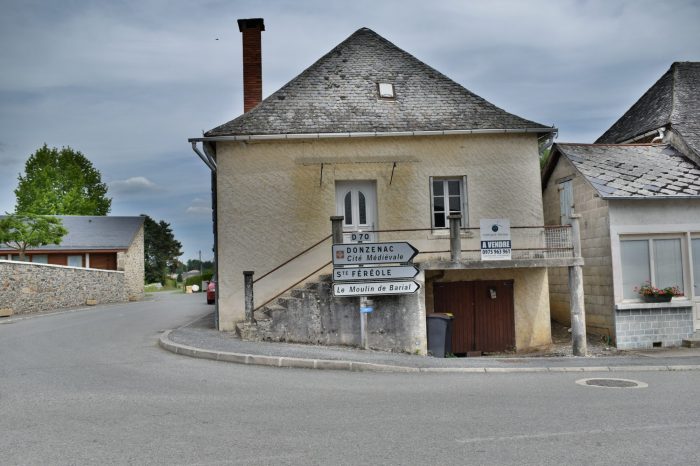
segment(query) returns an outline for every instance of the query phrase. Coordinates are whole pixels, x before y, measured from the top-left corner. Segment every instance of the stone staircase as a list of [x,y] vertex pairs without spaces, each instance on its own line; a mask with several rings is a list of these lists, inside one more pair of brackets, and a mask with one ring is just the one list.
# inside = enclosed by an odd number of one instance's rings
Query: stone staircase
[[695,331],[694,334],[685,339],[682,340],[682,345],[683,347],[692,348],[700,348],[700,331]]
[[337,344],[348,345],[355,345],[354,319],[334,319],[335,313],[328,310],[338,308],[336,301],[349,301],[345,299],[332,297],[332,283],[330,274],[323,274],[316,279],[292,289],[254,312],[255,324],[242,323],[237,325],[237,333],[246,340],[292,342],[333,345]]
[[[360,324],[359,301],[357,297],[333,297],[331,274],[324,274],[291,290],[254,312],[255,323],[239,323],[236,328],[238,334],[243,340],[285,342],[337,346],[360,346]],[[388,351],[405,352],[414,352],[423,328],[419,321],[416,301],[418,295],[404,295],[400,296],[374,296],[375,306],[383,311],[373,313],[368,323],[368,335],[370,348]]]

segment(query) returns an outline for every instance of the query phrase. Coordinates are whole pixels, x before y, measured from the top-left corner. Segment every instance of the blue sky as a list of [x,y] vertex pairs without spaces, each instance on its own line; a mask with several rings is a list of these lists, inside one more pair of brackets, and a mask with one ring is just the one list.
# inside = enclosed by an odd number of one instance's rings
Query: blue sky
[[0,22],[0,213],[14,209],[14,189],[27,157],[43,144],[69,146],[84,153],[101,172],[113,201],[111,215],[147,215],[170,222],[185,251],[181,259],[195,258],[199,250],[210,259],[212,244],[208,170],[192,151],[187,140],[242,113],[241,41],[236,22],[237,18],[264,17],[266,30],[263,35],[263,95],[272,93],[360,27],[368,27],[481,96],[512,113],[559,128],[558,141],[592,142],[676,61],[700,61],[700,1],[665,1],[497,1],[365,1],[268,0],[264,1],[67,0],[61,1],[4,0]]

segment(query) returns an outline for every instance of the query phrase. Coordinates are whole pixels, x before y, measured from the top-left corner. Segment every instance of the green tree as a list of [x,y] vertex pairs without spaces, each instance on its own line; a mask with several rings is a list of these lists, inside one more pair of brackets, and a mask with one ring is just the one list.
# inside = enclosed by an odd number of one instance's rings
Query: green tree
[[67,231],[62,225],[61,220],[55,217],[42,215],[26,214],[8,214],[7,216],[0,218],[0,243],[5,243],[8,247],[19,251],[20,260],[24,260],[26,249],[30,247],[34,247],[52,244],[58,245]]
[[164,283],[166,275],[174,272],[179,263],[177,258],[182,255],[182,246],[180,242],[176,240],[169,223],[163,221],[157,222],[148,216],[142,215],[145,217],[144,228],[145,279],[147,283],[159,282]]
[[101,181],[101,174],[83,154],[68,147],[50,148],[45,144],[30,156],[25,165],[25,175],[18,176],[19,184],[15,192],[17,199],[16,212],[47,215],[107,215],[111,207],[111,199],[107,197],[107,185]]

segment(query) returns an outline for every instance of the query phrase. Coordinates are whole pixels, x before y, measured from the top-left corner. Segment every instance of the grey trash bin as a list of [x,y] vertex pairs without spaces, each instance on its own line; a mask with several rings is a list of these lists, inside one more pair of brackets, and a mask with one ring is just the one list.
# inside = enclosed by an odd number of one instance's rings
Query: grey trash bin
[[444,358],[448,354],[452,352],[451,337],[452,329],[451,331],[453,316],[447,313],[435,313],[427,315],[428,351],[434,357]]

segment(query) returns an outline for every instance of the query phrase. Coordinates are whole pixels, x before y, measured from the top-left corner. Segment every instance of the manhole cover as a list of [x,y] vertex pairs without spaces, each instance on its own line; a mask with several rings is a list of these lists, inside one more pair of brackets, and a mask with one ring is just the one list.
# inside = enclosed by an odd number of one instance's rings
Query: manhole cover
[[597,387],[616,388],[645,388],[649,386],[646,383],[634,380],[611,378],[595,378],[591,379],[585,379],[577,380],[576,383],[580,385]]

